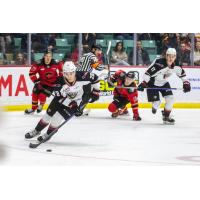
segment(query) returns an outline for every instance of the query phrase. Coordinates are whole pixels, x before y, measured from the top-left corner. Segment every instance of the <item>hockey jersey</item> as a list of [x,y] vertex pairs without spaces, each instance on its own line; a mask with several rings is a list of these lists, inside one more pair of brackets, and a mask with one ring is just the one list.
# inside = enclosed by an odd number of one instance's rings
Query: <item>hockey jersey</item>
[[162,86],[168,82],[168,78],[174,73],[180,78],[181,78],[183,82],[186,81],[186,74],[184,69],[180,66],[176,66],[173,64],[170,66],[168,66],[165,58],[158,58],[160,59],[155,59],[151,65],[148,68],[143,77],[143,80],[148,83],[149,82],[153,83],[153,85],[158,86]]
[[98,76],[95,74],[87,72],[82,72],[78,71],[77,73],[76,71],[76,78],[74,82],[70,84],[71,83],[68,83],[64,77],[59,77],[54,86],[54,89],[53,94],[57,100],[59,102],[66,106],[67,106],[73,101],[75,101],[77,104],[78,105],[82,102],[86,103],[89,101],[91,90],[91,88],[99,87],[98,80]]

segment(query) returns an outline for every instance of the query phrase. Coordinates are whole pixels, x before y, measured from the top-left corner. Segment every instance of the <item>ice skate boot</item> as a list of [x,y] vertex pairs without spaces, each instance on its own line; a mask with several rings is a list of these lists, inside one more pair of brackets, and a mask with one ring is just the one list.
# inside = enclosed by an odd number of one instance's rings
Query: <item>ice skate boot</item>
[[166,114],[165,111],[162,111],[162,115],[163,123],[164,124],[174,125],[175,124],[175,120],[168,115],[170,114]]
[[34,130],[31,131],[25,134],[25,138],[28,139],[30,139],[40,134],[41,132],[34,129]]

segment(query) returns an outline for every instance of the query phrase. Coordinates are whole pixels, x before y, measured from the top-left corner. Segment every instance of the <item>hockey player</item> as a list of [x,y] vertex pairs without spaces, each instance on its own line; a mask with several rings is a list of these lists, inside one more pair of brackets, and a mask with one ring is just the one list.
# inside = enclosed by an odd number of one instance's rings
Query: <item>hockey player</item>
[[[162,110],[163,122],[165,124],[174,124],[175,120],[171,117],[170,116],[171,111],[172,111],[174,100],[172,90],[168,89],[161,89],[164,88],[170,88],[170,85],[168,81],[168,78],[174,73],[182,80],[183,84],[183,90],[185,93],[190,91],[191,87],[189,82],[186,78],[186,74],[183,68],[179,66],[175,66],[176,52],[177,51],[173,48],[168,48],[166,52],[166,54],[165,58],[161,58],[157,59],[151,64],[147,70],[144,75],[143,80],[139,85],[138,87],[138,91],[144,91],[144,88],[147,88],[147,93],[148,101],[153,103],[152,104],[152,113],[155,114],[161,103],[159,93],[160,92],[165,99],[165,106],[163,112]],[[154,88],[162,88],[159,90],[160,89],[152,90],[148,89],[148,87]]]
[[48,50],[44,53],[44,56],[40,63],[32,65],[29,74],[30,78],[34,84],[33,90],[32,93],[32,107],[31,109],[27,109],[25,110],[25,114],[33,114],[36,110],[37,108],[37,113],[40,113],[46,101],[46,97],[48,97],[52,94],[48,92],[53,85],[56,80],[58,76],[62,76],[62,63],[56,63],[54,59],[52,59],[52,52]]
[[[142,120],[141,119],[140,115],[139,117],[138,106],[138,91],[135,89],[133,88],[137,86],[135,81],[134,80],[135,75],[134,71],[125,72],[122,70],[117,70],[114,75],[111,76],[109,81],[107,82],[111,82],[113,83],[117,82],[117,86],[119,86],[119,88],[115,87],[114,91],[114,95],[113,102],[109,104],[108,109],[112,114],[111,116],[114,118],[118,117],[118,115],[127,114],[128,114],[128,111],[126,106],[128,103],[132,103],[131,104],[133,115],[133,120],[138,121]],[[124,87],[131,87],[129,88],[122,88]]]
[[63,77],[59,77],[56,82],[56,86],[53,93],[55,97],[51,102],[48,108],[46,113],[39,122],[36,126],[34,130],[26,133],[25,138],[29,139],[39,135],[44,128],[49,125],[47,132],[43,135],[38,137],[38,141],[46,140],[52,132],[65,120],[69,119],[72,115],[79,116],[82,114],[82,110],[89,100],[90,96],[89,96],[91,89],[91,84],[95,88],[97,79],[98,81],[98,76],[92,73],[86,72],[76,72],[76,68],[73,62],[69,61],[64,63],[63,70]]

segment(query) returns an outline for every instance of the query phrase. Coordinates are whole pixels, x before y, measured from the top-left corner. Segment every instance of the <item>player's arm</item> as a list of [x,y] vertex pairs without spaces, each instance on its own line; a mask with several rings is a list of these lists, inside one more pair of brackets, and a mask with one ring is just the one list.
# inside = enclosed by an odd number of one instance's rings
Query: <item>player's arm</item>
[[38,70],[38,66],[34,64],[31,66],[31,68],[29,72],[29,76],[33,83],[35,83],[39,81],[37,76]]
[[92,68],[97,70],[101,71],[105,69],[105,66],[100,62],[99,62],[97,58],[93,58],[92,60],[91,58],[91,64],[90,64]]
[[177,76],[182,80],[183,84],[183,90],[185,93],[190,91],[191,89],[190,82],[187,80],[185,71],[182,67],[178,66],[175,66],[175,71]]
[[120,70],[116,71],[113,75],[110,76],[108,83],[109,86],[113,86],[111,85],[113,84],[119,80],[120,79],[121,80],[125,80],[126,73],[124,72],[126,71]]

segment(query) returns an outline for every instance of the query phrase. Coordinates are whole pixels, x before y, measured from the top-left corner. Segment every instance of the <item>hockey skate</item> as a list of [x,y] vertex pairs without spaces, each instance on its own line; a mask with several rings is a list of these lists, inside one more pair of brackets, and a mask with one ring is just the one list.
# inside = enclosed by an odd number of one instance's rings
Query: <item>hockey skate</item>
[[119,115],[129,115],[128,109],[125,107],[126,108],[121,108],[119,111]]
[[29,132],[25,134],[25,138],[28,139],[30,139],[40,134],[41,132],[34,129],[34,130]]
[[117,110],[117,111],[112,113],[111,117],[114,118],[118,117],[119,115],[119,110]]
[[40,136],[37,138],[38,142],[44,142],[48,141],[51,137],[46,133],[44,135]]
[[133,120],[136,121],[141,121],[143,119],[139,116],[133,116]]
[[43,106],[44,105],[39,105],[37,109],[37,113],[38,113],[42,112]]
[[165,112],[163,111],[162,112],[163,125],[164,124],[174,125],[175,124],[175,120],[169,116],[166,116]]
[[25,112],[25,114],[34,114],[35,110],[31,109],[26,109]]
[[155,114],[156,114],[157,111],[158,110],[153,107],[152,108],[152,113]]

